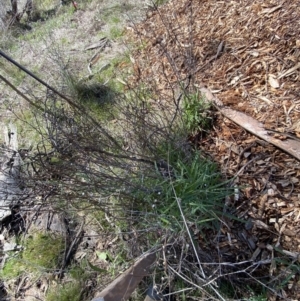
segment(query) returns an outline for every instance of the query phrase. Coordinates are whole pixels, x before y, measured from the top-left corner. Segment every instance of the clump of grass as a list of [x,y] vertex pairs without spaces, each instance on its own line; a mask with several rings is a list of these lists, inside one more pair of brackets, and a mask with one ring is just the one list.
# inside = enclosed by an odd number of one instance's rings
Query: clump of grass
[[116,39],[121,37],[122,35],[123,37],[124,31],[122,28],[115,26],[111,28],[109,34],[112,39]]
[[218,216],[222,215],[223,201],[230,192],[226,187],[222,181],[221,175],[217,168],[216,164],[203,157],[196,151],[191,158],[187,159],[183,157],[171,158],[166,168],[169,169],[171,174],[167,173],[168,177],[161,183],[161,196],[157,197],[162,200],[157,207],[158,212],[162,218],[169,220],[172,225],[174,220],[181,221],[182,218],[178,206],[178,199],[186,219],[195,223],[201,228],[217,227]]
[[154,1],[154,3],[157,7],[158,6],[162,5],[168,2],[168,0],[158,0]]
[[94,83],[84,83],[76,86],[75,89],[77,94],[78,100],[90,113],[92,115],[96,116],[98,120],[105,121],[113,119],[115,113],[114,106],[116,99],[116,93],[109,87],[100,84]]
[[84,84],[80,84],[75,87],[78,97],[79,100],[84,103],[85,102],[92,101],[90,102],[98,103],[99,105],[103,104],[113,103],[114,99],[114,92],[108,87],[98,83],[86,83]]
[[166,194],[167,198],[170,202],[169,212],[173,212],[175,208],[173,207],[174,193],[176,193],[177,198],[180,198],[183,209],[187,216],[195,216],[200,224],[216,219],[215,211],[218,207],[219,211],[222,206],[221,202],[228,193],[227,189],[224,188],[224,185],[221,180],[221,176],[217,169],[216,164],[200,156],[197,152],[188,164],[182,159],[178,159],[176,169],[177,169],[176,178],[172,183],[172,187],[168,187]]
[[200,96],[198,92],[186,95],[183,100],[183,121],[187,131],[192,134],[196,134],[198,132],[204,131],[208,130],[211,126],[212,120],[210,116],[211,103],[204,98]]
[[179,231],[182,229],[182,214],[178,204],[178,200],[186,220],[194,223],[200,229],[217,229],[219,225],[218,222],[223,214],[224,201],[225,197],[233,193],[223,180],[217,165],[208,159],[202,156],[200,152],[191,148],[182,146],[178,147],[170,142],[159,147],[158,159],[155,164],[156,172],[156,176],[153,174],[143,178],[137,186],[144,187],[133,192],[133,194],[138,200],[142,200],[143,211],[145,211],[145,199],[149,205],[147,209],[156,214],[158,218],[166,228],[170,227]]

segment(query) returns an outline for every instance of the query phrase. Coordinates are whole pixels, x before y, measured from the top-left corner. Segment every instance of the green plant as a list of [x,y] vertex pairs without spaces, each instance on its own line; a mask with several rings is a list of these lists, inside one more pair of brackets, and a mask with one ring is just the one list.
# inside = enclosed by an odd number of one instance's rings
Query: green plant
[[187,131],[191,133],[191,134],[195,134],[200,131],[204,131],[209,129],[211,125],[211,117],[210,115],[211,103],[204,98],[200,96],[198,92],[184,96],[183,103],[183,121]]
[[0,64],[1,71],[9,75],[9,79],[10,78],[14,79],[14,83],[15,85],[19,85],[23,82],[26,77],[26,74],[6,61],[2,60],[1,59]]
[[88,274],[90,274],[86,272],[86,267],[81,263],[82,264],[73,265],[68,271],[68,273],[73,279],[78,280],[84,280],[88,279]]
[[272,282],[272,286],[275,287],[277,291],[283,289],[288,286],[291,285],[296,286],[300,284],[299,280],[295,280],[297,276],[295,275],[299,275],[300,271],[300,263],[294,257],[293,259],[288,256],[281,249],[277,247],[274,247],[274,251],[279,255],[272,260],[272,266],[275,270],[279,272],[270,282]]
[[180,230],[182,226],[182,217],[178,205],[178,201],[186,219],[194,223],[201,228],[218,228],[218,222],[223,214],[224,198],[232,193],[223,180],[216,164],[202,156],[200,152],[183,145],[179,147],[171,143],[167,144],[164,143],[158,146],[157,154],[158,159],[155,164],[156,170],[156,175],[149,172],[148,177],[143,177],[136,187],[144,187],[133,191],[133,195],[139,200],[142,200],[141,206],[141,210],[145,211],[145,205],[144,201],[147,200],[149,205],[148,210],[152,207],[154,211],[157,215],[163,226],[175,229]]
[[114,17],[111,17],[111,22],[115,24],[116,24],[120,23],[120,18],[116,16],[112,16]]
[[168,2],[168,0],[157,0],[153,1],[153,2],[155,6],[159,6],[164,4]]
[[86,282],[95,276],[95,271],[91,270],[90,265],[87,260],[83,260],[78,263],[74,264],[70,266],[66,273],[66,279],[64,279],[64,282],[53,282],[46,296],[46,301],[77,301],[86,300],[86,298],[89,293],[86,287]]
[[44,1],[40,1],[35,4],[38,6],[34,8],[36,9],[41,9],[45,10],[53,8],[53,1],[49,0],[42,0]]
[[62,17],[57,17],[59,18],[51,19],[45,23],[39,24],[39,25],[34,31],[30,31],[26,33],[22,36],[22,40],[37,44],[36,43],[42,41],[43,41],[46,35],[50,35],[55,27],[59,26],[63,21]]
[[123,13],[127,13],[135,7],[133,5],[124,3],[124,4],[121,5],[119,4],[107,7],[106,9],[102,10],[101,15],[103,19],[107,22],[117,23],[119,23],[115,21],[120,18],[119,17],[120,15],[121,17]]
[[114,26],[116,27],[113,27],[111,28],[109,33],[111,38],[114,39],[116,39],[120,37],[124,34],[124,30],[121,28]]
[[267,293],[267,288],[257,283],[253,284],[255,285],[248,285],[245,287],[245,291],[244,294],[249,296],[249,301],[266,301],[268,300]]
[[230,193],[222,181],[221,176],[217,168],[216,164],[202,157],[199,153],[195,152],[189,160],[183,158],[179,158],[171,165],[174,170],[174,178],[165,180],[164,184],[162,185],[163,191],[164,205],[159,209],[159,213],[164,216],[175,217],[176,220],[181,220],[176,199],[180,200],[180,204],[187,220],[195,222],[198,226],[208,228],[215,224],[218,220],[218,216],[222,216],[223,202],[224,198]]
[[261,294],[256,296],[250,297],[249,301],[267,301],[268,299],[266,295],[267,294]]

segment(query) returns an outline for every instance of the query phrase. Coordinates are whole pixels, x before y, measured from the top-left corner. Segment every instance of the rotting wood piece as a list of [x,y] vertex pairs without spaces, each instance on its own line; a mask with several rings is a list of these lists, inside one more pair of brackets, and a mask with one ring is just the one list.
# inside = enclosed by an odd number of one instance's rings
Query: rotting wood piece
[[5,148],[1,158],[0,183],[0,222],[6,218],[11,215],[11,209],[21,193],[17,179],[19,172],[20,159],[18,151],[17,128],[12,124],[7,125],[9,126],[4,126],[4,132]]
[[124,301],[128,299],[134,291],[140,282],[145,276],[149,275],[149,269],[156,259],[156,252],[152,252],[145,255],[140,259],[131,267],[118,277],[93,299],[91,301]]

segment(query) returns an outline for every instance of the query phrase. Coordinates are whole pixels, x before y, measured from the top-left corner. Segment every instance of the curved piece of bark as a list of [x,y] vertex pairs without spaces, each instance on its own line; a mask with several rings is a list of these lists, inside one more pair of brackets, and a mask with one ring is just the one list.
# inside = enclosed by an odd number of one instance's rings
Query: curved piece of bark
[[226,117],[245,129],[246,130],[260,138],[272,144],[286,152],[300,161],[300,143],[298,140],[290,139],[283,140],[277,139],[271,136],[268,131],[264,127],[262,123],[251,117],[243,113],[229,108],[223,105],[221,101],[217,97],[213,95],[209,89],[205,88],[201,88],[200,90],[202,94],[206,97],[206,99],[213,102],[221,113]]
[[144,277],[149,275],[150,266],[155,262],[156,258],[156,252],[152,252],[154,253],[149,253],[145,255],[140,259],[130,268],[123,273],[118,277],[101,292],[91,301],[124,301],[128,299],[136,288],[140,282]]

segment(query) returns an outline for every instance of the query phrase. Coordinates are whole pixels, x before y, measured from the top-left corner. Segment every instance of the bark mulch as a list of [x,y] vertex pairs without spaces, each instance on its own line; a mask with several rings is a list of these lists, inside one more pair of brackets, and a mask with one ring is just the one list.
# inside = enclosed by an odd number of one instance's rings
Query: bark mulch
[[[268,135],[280,142],[300,142],[300,2],[296,0],[284,1],[271,0],[265,1],[251,0],[215,1],[179,0],[170,2],[149,12],[145,21],[135,26],[132,35],[142,43],[132,59],[134,66],[134,83],[148,83],[155,88],[158,94],[171,103],[179,83],[186,87],[207,88],[228,108],[241,112],[259,122]],[[299,157],[293,156],[285,146],[280,148],[252,133],[246,130],[243,124],[238,125],[228,118],[220,110],[216,112],[212,131],[207,135],[192,138],[201,150],[218,162],[225,177],[232,179],[232,185],[237,188],[235,195],[227,201],[227,205],[237,217],[247,220],[246,224],[230,222],[222,228],[217,256],[237,261],[248,260],[259,262],[269,261],[264,273],[278,280],[278,285],[286,280],[285,285],[280,289],[276,288],[276,292],[269,300],[281,299],[298,300],[300,296],[299,283],[300,241],[300,166]],[[289,270],[291,266],[297,267],[292,277]]]

